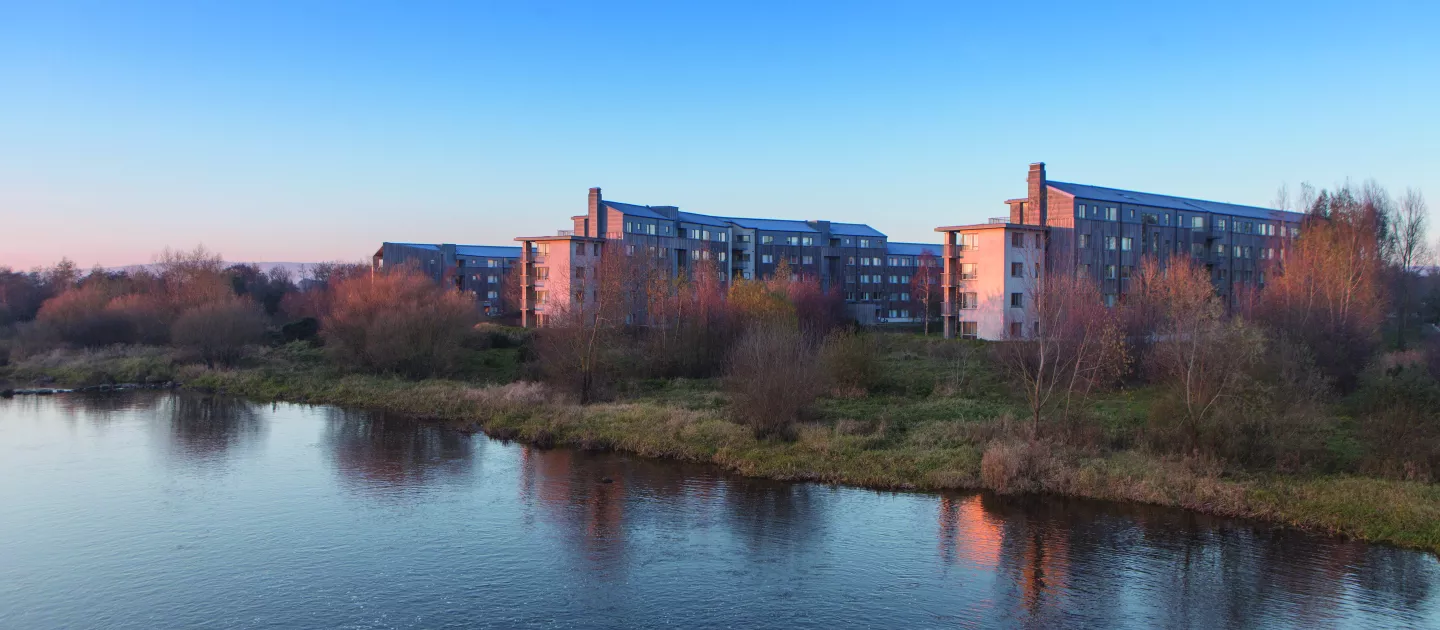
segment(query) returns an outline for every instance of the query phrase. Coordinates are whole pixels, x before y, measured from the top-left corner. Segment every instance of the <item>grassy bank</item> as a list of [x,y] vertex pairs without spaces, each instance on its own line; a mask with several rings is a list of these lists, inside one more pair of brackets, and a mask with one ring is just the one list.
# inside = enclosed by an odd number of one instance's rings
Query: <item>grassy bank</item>
[[136,348],[80,353],[55,352],[8,367],[0,375],[20,383],[46,377],[64,385],[177,380],[188,388],[254,398],[369,408],[413,415],[496,436],[540,444],[626,451],[644,456],[712,463],[744,475],[899,489],[984,489],[1040,492],[1180,507],[1226,516],[1256,518],[1303,528],[1440,552],[1440,485],[1340,475],[1291,475],[1241,472],[1204,459],[1153,454],[1125,438],[1146,421],[1150,391],[1125,391],[1096,403],[1098,423],[1087,440],[1022,440],[1015,405],[997,375],[965,352],[930,357],[916,346],[899,343],[884,347],[883,381],[865,395],[837,393],[821,400],[811,421],[801,425],[795,441],[762,440],[727,418],[725,395],[710,381],[644,381],[630,385],[618,401],[582,406],[568,403],[539,384],[516,381],[514,351],[494,350],[473,357],[470,380],[409,380],[337,372],[315,351],[297,346],[265,350],[243,369],[212,369],[179,360],[162,348]]

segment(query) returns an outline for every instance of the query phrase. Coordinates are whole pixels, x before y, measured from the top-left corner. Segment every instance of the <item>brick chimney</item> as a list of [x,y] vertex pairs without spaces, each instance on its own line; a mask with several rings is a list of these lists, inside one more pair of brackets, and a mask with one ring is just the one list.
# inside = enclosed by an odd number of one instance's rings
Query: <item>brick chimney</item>
[[1045,165],[1042,161],[1030,165],[1027,179],[1028,187],[1028,197],[1025,209],[1025,224],[1044,226],[1048,224],[1048,189],[1046,177]]
[[585,236],[596,237],[605,237],[607,230],[606,212],[601,211],[601,187],[591,187],[589,191],[587,215],[589,219]]

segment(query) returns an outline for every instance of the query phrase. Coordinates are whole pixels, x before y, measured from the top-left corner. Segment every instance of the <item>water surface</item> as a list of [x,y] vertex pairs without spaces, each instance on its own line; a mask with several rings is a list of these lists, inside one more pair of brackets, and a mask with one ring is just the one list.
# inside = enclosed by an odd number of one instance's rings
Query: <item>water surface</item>
[[564,450],[541,451],[382,414],[296,405],[257,405],[226,398],[150,392],[0,400],[0,628],[153,628],[898,627],[1440,627],[1440,564],[1427,554],[1325,538],[1178,511],[1070,500],[894,493],[738,478],[708,467]]

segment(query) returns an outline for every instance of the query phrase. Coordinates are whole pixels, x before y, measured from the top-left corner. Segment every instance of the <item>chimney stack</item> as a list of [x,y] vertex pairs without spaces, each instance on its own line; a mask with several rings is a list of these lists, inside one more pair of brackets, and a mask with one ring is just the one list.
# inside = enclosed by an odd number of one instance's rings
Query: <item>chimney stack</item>
[[604,238],[607,232],[606,213],[601,210],[601,187],[591,187],[589,191],[587,217],[588,215],[587,232],[584,236]]
[[1025,223],[1044,226],[1048,224],[1048,189],[1044,162],[1037,162],[1030,165],[1027,181],[1028,185],[1028,199],[1026,204]]

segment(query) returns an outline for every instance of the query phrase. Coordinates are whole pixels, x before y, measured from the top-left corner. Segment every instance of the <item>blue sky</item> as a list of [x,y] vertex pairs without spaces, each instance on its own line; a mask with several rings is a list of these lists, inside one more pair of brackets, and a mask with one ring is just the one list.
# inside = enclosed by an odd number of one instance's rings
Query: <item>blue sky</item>
[[723,214],[864,221],[900,240],[934,240],[932,228],[1004,215],[1003,199],[1022,195],[1028,162],[1046,161],[1051,178],[1268,206],[1279,186],[1373,178],[1395,191],[1416,186],[1440,209],[1440,124],[1434,119],[1440,88],[1440,3],[1052,3],[689,3],[175,2],[41,2],[0,0],[0,264],[24,268],[69,256],[83,265],[145,262],[162,247],[204,244],[236,261],[305,261],[366,258],[384,240],[507,244],[515,235],[551,233],[583,210],[588,186],[602,186],[608,199]]

